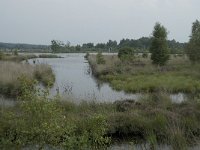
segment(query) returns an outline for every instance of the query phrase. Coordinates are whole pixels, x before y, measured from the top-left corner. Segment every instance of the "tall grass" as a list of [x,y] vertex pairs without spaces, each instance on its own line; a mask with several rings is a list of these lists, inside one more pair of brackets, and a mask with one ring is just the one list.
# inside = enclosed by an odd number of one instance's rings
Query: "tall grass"
[[2,59],[2,60],[7,61],[21,62],[22,61],[34,58],[37,58],[37,56],[32,54],[28,55],[17,55],[5,54],[3,58]]
[[52,85],[55,79],[55,78],[51,69],[48,65],[44,65],[44,64],[34,66],[27,64],[5,61],[1,61],[0,64],[0,93],[10,97],[14,97],[18,95],[20,93],[19,88],[20,90],[20,84],[18,78],[22,76],[24,76],[30,79],[31,80],[37,80],[45,85],[49,84]]

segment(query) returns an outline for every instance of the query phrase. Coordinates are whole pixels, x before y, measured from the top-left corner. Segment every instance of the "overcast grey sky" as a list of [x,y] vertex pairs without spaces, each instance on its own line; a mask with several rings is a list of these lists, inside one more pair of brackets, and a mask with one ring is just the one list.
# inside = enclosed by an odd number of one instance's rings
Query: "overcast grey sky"
[[0,42],[7,42],[41,44],[50,44],[51,39],[55,39],[65,41],[69,41],[73,44],[89,42],[105,42],[110,39],[118,41],[123,38],[139,38],[143,36],[150,36],[154,25],[157,21],[163,24],[169,31],[168,39],[175,39],[181,42],[188,41],[188,37],[190,34],[192,22],[200,18],[200,0],[0,0]]

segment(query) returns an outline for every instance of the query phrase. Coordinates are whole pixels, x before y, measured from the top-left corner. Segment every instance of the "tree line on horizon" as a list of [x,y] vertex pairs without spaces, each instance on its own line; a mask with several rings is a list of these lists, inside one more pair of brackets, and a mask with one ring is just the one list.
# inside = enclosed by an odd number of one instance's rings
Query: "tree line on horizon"
[[[121,39],[119,43],[115,40],[109,40],[108,42],[104,43],[99,43],[95,44],[90,42],[91,43],[85,43],[81,45],[71,46],[69,41],[67,44],[64,44],[64,42],[56,40],[52,40],[51,43],[51,47],[52,51],[56,53],[59,52],[83,52],[87,51],[91,52],[93,51],[112,52],[118,52],[120,48],[128,47],[133,49],[137,52],[148,52],[150,48],[152,41],[152,37],[141,37],[143,38],[135,39]],[[186,43],[180,43],[173,39],[174,40],[167,40],[169,47],[171,53],[183,53],[183,50],[186,45]]]
[[[154,27],[152,35],[151,42],[150,46],[149,51],[151,54],[151,58],[152,62],[154,65],[163,66],[167,63],[170,57],[171,52],[168,44],[167,37],[168,33],[166,28],[164,26],[157,22]],[[184,50],[184,54],[188,54],[187,55],[192,64],[199,63],[200,61],[200,21],[197,20],[193,23],[192,28],[192,32],[190,36],[189,42],[187,43],[185,48]],[[122,48],[121,50],[120,48],[118,55],[120,59],[125,59],[129,58],[131,60],[135,59],[134,58],[134,52],[132,49],[128,48]]]

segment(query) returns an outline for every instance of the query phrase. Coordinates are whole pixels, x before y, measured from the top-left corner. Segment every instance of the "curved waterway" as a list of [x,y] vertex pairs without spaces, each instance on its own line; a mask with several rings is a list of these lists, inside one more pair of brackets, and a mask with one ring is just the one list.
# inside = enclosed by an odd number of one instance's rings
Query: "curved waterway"
[[[69,53],[65,54],[56,54],[64,58],[40,58],[34,59],[35,63],[42,63],[49,64],[52,68],[55,74],[56,78],[56,80],[54,86],[50,90],[51,95],[56,95],[58,92],[64,99],[71,100],[72,100],[76,102],[80,102],[82,100],[90,101],[105,102],[113,102],[117,100],[121,100],[130,99],[138,100],[140,98],[141,94],[126,94],[125,92],[121,91],[116,91],[111,88],[108,83],[103,83],[97,80],[92,74],[92,72],[88,62],[84,57],[85,54],[79,53]],[[184,100],[184,96],[181,94],[170,95],[172,101],[176,102],[180,102]],[[30,63],[33,63],[33,61],[34,60],[29,60]]]
[[[55,95],[58,93],[64,98],[66,98],[78,102],[82,100],[92,101],[105,102],[112,102],[117,100],[132,99],[138,99],[140,95],[141,94],[127,94],[122,91],[121,92],[113,90],[109,85],[110,84],[100,82],[92,76],[92,72],[88,62],[84,57],[85,54],[75,54],[69,53],[71,54],[56,54],[64,58],[40,58],[34,59],[36,63],[42,63],[50,65],[55,73],[56,79],[54,86],[50,90],[51,95]],[[34,60],[28,60],[31,64]]]

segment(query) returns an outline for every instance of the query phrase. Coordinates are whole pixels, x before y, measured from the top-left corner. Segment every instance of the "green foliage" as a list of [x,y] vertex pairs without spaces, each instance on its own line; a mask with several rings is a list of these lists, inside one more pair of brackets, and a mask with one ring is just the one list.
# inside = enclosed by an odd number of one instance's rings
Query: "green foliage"
[[200,91],[200,84],[199,79],[200,73],[199,68],[200,70],[200,65],[198,64],[191,66],[187,57],[181,55],[175,58],[173,56],[166,65],[161,67],[156,66],[151,64],[151,60],[148,58],[143,58],[139,56],[134,57],[133,61],[129,62],[120,61],[116,56],[109,56],[104,55],[105,61],[106,59],[106,64],[102,65],[97,65],[95,60],[95,56],[91,55],[90,54],[89,61],[94,74],[102,80],[110,83],[112,87],[116,90],[122,90],[126,92],[132,93],[139,92],[151,92],[160,91],[164,90],[170,93],[184,92],[189,93],[195,93]]
[[36,88],[37,82],[36,80],[31,79],[24,75],[22,75],[22,76],[18,78],[19,84],[20,84],[19,88],[19,92],[17,96],[19,97],[16,97],[20,100],[25,101],[30,101],[36,96],[37,92],[38,92]]
[[81,51],[81,47],[82,46],[78,45],[75,47],[76,51],[80,52]]
[[165,27],[158,23],[156,23],[155,27],[154,27],[152,43],[150,49],[151,54],[152,52],[151,58],[153,62],[153,64],[159,65],[162,66],[166,64],[169,59],[169,55],[167,43],[167,32]]
[[55,53],[59,52],[59,51],[61,47],[60,43],[58,41],[54,40],[52,40],[51,43],[51,49],[53,53]]
[[94,44],[92,43],[86,43],[81,46],[85,49],[89,49],[94,47]]
[[128,47],[123,47],[125,48],[121,48],[118,53],[118,57],[122,60],[125,61],[125,60],[129,61],[133,59],[134,57],[134,50],[132,48]]
[[116,48],[117,46],[117,41],[115,41],[109,40],[106,45],[108,49],[109,48]]
[[193,24],[192,29],[192,33],[188,44],[186,50],[187,48],[187,53],[189,57],[191,62],[196,63],[196,62],[200,62],[200,23],[197,19]]
[[[54,99],[49,99],[48,90],[43,91],[43,92],[34,88],[30,87],[30,83],[32,87],[32,81],[24,77],[19,79],[21,86],[22,93],[19,98],[22,102],[18,106],[17,110],[13,109],[5,112],[1,111],[0,114],[1,117],[0,122],[0,148],[15,147],[21,148],[26,147],[38,145],[39,149],[42,149],[46,146],[51,146],[59,148],[63,148],[68,150],[81,149],[94,149],[107,146],[110,142],[109,138],[105,136],[107,129],[107,125],[106,118],[100,115],[94,115],[91,117],[89,117],[85,120],[76,120],[68,116],[70,114],[65,114],[65,110],[61,104],[60,106],[59,97],[55,97]],[[80,125],[84,126],[80,131]],[[36,83],[34,81],[33,85]]]
[[106,44],[102,43],[97,43],[95,47],[95,48],[104,49],[106,48]]
[[105,61],[103,57],[102,53],[99,52],[96,56],[97,65],[98,64],[105,64]]

